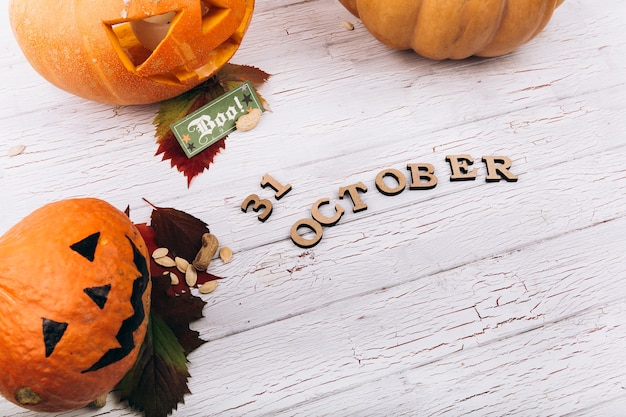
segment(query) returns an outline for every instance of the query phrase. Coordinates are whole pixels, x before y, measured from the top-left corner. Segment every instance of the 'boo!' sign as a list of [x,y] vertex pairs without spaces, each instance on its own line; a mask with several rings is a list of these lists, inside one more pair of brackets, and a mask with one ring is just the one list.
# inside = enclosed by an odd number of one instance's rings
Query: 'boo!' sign
[[[424,190],[436,187],[438,180],[435,174],[434,165],[427,163],[407,163],[408,177],[398,169],[388,168],[379,172],[375,179],[376,188],[382,194],[388,196],[394,196],[403,192],[407,187],[411,190]],[[330,227],[336,225],[340,220],[345,212],[344,208],[339,204],[335,205],[334,214],[330,216],[322,213],[320,207],[330,204],[330,198],[320,198],[311,207],[311,218],[300,219],[291,227],[290,236],[294,244],[302,248],[310,248],[318,244],[323,236],[323,227]],[[512,163],[509,157],[503,156],[483,156],[482,161],[486,167],[486,182],[496,182],[503,180],[510,182],[516,182],[519,178],[510,171]],[[460,155],[449,155],[445,157],[451,168],[450,181],[471,181],[476,180],[478,169],[472,167],[474,160],[470,155],[462,154]],[[270,217],[274,206],[269,199],[262,199],[256,194],[250,194],[242,203],[241,208],[243,212],[247,212],[249,208],[258,213],[257,217],[259,221],[264,222]],[[367,192],[367,187],[361,182],[341,187],[338,192],[339,199],[343,199],[347,196],[352,201],[352,212],[357,213],[367,209],[367,205],[363,202],[361,195]],[[264,174],[260,184],[262,188],[270,187],[275,191],[274,198],[278,201],[287,194],[292,188],[290,184],[284,185],[268,174]]]

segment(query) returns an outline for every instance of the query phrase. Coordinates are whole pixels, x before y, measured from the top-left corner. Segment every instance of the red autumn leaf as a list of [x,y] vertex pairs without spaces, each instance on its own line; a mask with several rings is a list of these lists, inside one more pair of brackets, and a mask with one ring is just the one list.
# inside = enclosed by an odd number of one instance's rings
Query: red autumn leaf
[[172,208],[164,208],[155,206],[143,199],[154,208],[151,214],[151,226],[155,233],[156,244],[160,247],[168,248],[173,257],[181,257],[191,263],[202,246],[202,236],[206,233],[210,233],[207,223],[183,211]]
[[[206,342],[197,331],[191,329],[189,324],[203,317],[202,311],[207,302],[187,291],[177,296],[171,291],[170,278],[164,275],[156,276],[152,275],[152,283],[150,317],[147,332],[136,362],[117,386],[120,400],[125,401],[134,409],[142,412],[145,417],[165,417],[183,401],[185,395],[190,393],[187,382],[190,375],[187,368],[187,356],[194,350]],[[149,250],[154,246],[154,231],[144,223],[135,225],[145,240]],[[156,264],[152,261],[151,270],[153,275]]]
[[[213,77],[191,90],[171,99],[161,102],[153,123],[156,127],[155,135],[159,146],[155,156],[162,155],[163,162],[169,160],[172,168],[175,168],[185,176],[189,187],[193,178],[209,168],[218,153],[225,148],[226,136],[198,154],[190,158],[187,157],[170,127],[174,123],[202,107],[211,101],[217,98],[235,86],[249,79],[256,88],[264,83],[270,75],[255,67],[231,64],[227,64]],[[261,98],[265,107],[267,103]]]
[[171,166],[186,176],[188,188],[193,178],[209,167],[220,150],[225,148],[226,136],[192,158],[187,157],[170,127],[175,122],[192,113],[227,91],[213,77],[194,89],[174,98],[161,102],[159,110],[153,122],[157,128],[155,134],[159,145],[155,155],[163,155],[162,160],[170,160]]
[[[227,91],[237,88],[246,81],[250,81],[255,89],[257,89],[269,79],[271,75],[258,68],[253,66],[239,65],[229,63],[222,67],[216,75],[218,81],[226,91]],[[257,90],[256,93],[260,100],[265,110],[269,110],[269,105]]]
[[[190,328],[191,323],[203,317],[204,300],[192,294],[183,279],[179,285],[172,287],[170,276],[164,274],[173,268],[165,268],[157,264],[150,255],[150,267],[152,284],[150,316],[147,331],[138,356],[133,366],[118,384],[116,391],[121,401],[127,401],[132,408],[143,413],[144,417],[166,417],[184,401],[184,396],[190,393],[187,383],[190,376],[187,366],[187,356],[207,341],[200,338],[200,333]],[[155,207],[152,214],[152,219],[157,218],[157,223],[166,224],[164,234],[180,232],[183,236],[182,240],[196,240],[198,233],[208,231],[206,223],[186,213],[176,209]],[[145,242],[149,253],[152,254],[157,247],[157,243],[161,229],[142,224],[134,224]],[[198,285],[210,280],[219,278],[205,272],[198,272]],[[125,211],[126,215],[131,214],[128,206]]]
[[[156,263],[152,257],[150,257],[150,271],[153,278],[167,274],[169,280],[169,273],[171,272],[179,276],[179,283],[176,285],[170,285],[167,291],[168,295],[172,296],[187,293],[191,290],[186,283],[182,275],[175,267],[169,268],[164,267]],[[143,223],[135,225],[145,242],[149,253],[151,254],[159,247],[156,242],[156,235],[154,230],[148,225]],[[199,286],[208,281],[223,279],[206,271],[198,271],[198,278],[196,286]]]
[[225,148],[225,144],[226,136],[192,158],[187,157],[184,152],[173,133],[168,133],[159,144],[156,155],[163,154],[162,160],[170,160],[172,168],[175,168],[187,178],[187,185],[189,187],[193,178],[200,174],[212,164],[216,155],[220,152],[220,150]]
[[239,81],[241,82],[250,81],[253,86],[257,87],[261,85],[269,79],[271,75],[257,67],[252,66],[227,63],[218,72],[215,77],[222,83],[229,81]]
[[260,69],[254,66],[238,65],[228,63],[220,69],[220,70],[216,75],[218,82],[223,86],[225,90],[229,90],[240,85],[246,81],[250,81],[255,88],[257,88],[267,81],[271,75]]
[[169,290],[171,285],[168,277],[164,276],[157,276],[152,278],[152,290],[153,294],[151,307],[151,311],[158,316],[165,322],[175,335],[186,355],[187,355],[207,341],[199,338],[199,332],[190,329],[190,323],[203,317],[202,311],[207,302],[187,291],[187,292],[172,296]]

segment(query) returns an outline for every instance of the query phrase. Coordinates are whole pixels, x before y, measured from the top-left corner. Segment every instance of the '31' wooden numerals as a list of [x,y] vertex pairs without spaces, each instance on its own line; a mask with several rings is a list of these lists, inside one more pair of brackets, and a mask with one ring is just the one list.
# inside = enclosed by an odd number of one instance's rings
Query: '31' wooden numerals
[[[264,222],[269,218],[273,210],[273,205],[271,201],[267,199],[262,199],[256,194],[250,194],[244,201],[241,206],[242,212],[247,212],[250,206],[254,212],[259,212],[257,217],[259,221]],[[265,174],[262,179],[260,184],[262,188],[270,187],[275,191],[274,198],[278,201],[292,189],[291,184],[283,185],[275,179],[270,174]]]

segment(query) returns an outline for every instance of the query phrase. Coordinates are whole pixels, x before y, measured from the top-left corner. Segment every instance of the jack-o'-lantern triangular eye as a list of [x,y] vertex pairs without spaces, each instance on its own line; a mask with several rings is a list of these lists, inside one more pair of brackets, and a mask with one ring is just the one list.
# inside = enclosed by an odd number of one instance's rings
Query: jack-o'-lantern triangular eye
[[109,293],[111,289],[111,284],[106,285],[86,288],[83,290],[85,294],[89,296],[92,301],[101,309],[103,309],[107,301]]
[[42,318],[42,323],[43,337],[45,348],[45,356],[48,357],[50,356],[61,339],[64,333],[68,326],[68,323],[63,322],[59,322],[46,318]]
[[207,63],[211,68],[215,65],[213,61],[214,50],[224,44],[237,44],[241,42],[240,35],[235,35],[244,15],[244,10],[230,1],[218,0],[201,0],[196,5],[168,11],[160,8],[160,13],[141,17],[126,13],[123,19],[117,19],[103,22],[108,37],[121,62],[128,71],[153,80],[162,84],[181,85],[202,75]]
[[155,15],[145,19],[119,23],[107,24],[106,29],[113,46],[125,67],[131,72],[136,72],[138,67],[146,61],[166,36],[176,15],[175,11],[158,15]]
[[100,232],[96,232],[77,242],[71,245],[70,244],[70,248],[91,262],[93,262],[95,255],[96,248],[100,237]]

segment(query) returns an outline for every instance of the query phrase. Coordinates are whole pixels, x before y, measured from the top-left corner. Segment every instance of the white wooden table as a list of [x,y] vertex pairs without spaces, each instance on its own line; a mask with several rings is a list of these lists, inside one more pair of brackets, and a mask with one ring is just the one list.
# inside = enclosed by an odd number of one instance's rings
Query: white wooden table
[[[0,34],[0,119],[3,127],[0,142],[0,233],[43,204],[74,196],[100,197],[122,209],[129,205],[133,222],[148,222],[150,211],[142,196],[158,205],[182,209],[208,222],[212,232],[235,251],[232,264],[213,263],[211,273],[225,277],[215,292],[206,296],[205,318],[194,324],[208,342],[190,355],[191,392],[174,416],[334,415],[626,416],[626,22],[626,1],[566,0],[541,35],[507,57],[436,62],[383,47],[336,0],[258,0],[254,19],[233,63],[255,65],[274,75],[259,91],[272,106],[255,131],[233,133],[210,169],[187,186],[185,178],[157,156],[152,121],[159,106],[113,107],[70,96],[47,83],[33,71],[14,42],[7,20],[7,0],[2,0]],[[313,248],[301,249],[288,238],[293,223],[310,216],[311,205],[324,196],[347,210],[337,226],[324,228],[322,241]],[[408,175],[407,163],[431,163],[439,180],[435,188],[385,196],[376,189],[375,175],[390,167]],[[274,191],[258,186],[264,173],[293,186],[264,224],[239,207],[251,192],[270,199]],[[509,156],[517,182],[487,182],[483,155]],[[470,154],[479,173],[474,181],[450,181],[451,168],[445,156]],[[136,414],[111,398],[105,408],[77,410],[62,416],[127,416]],[[353,213],[350,198],[339,199],[339,188],[361,182],[368,188],[360,196],[368,209]],[[0,416],[38,416],[0,400]],[[9,147],[25,144],[24,153],[8,157]],[[354,22],[355,31],[345,30],[342,20]]]

